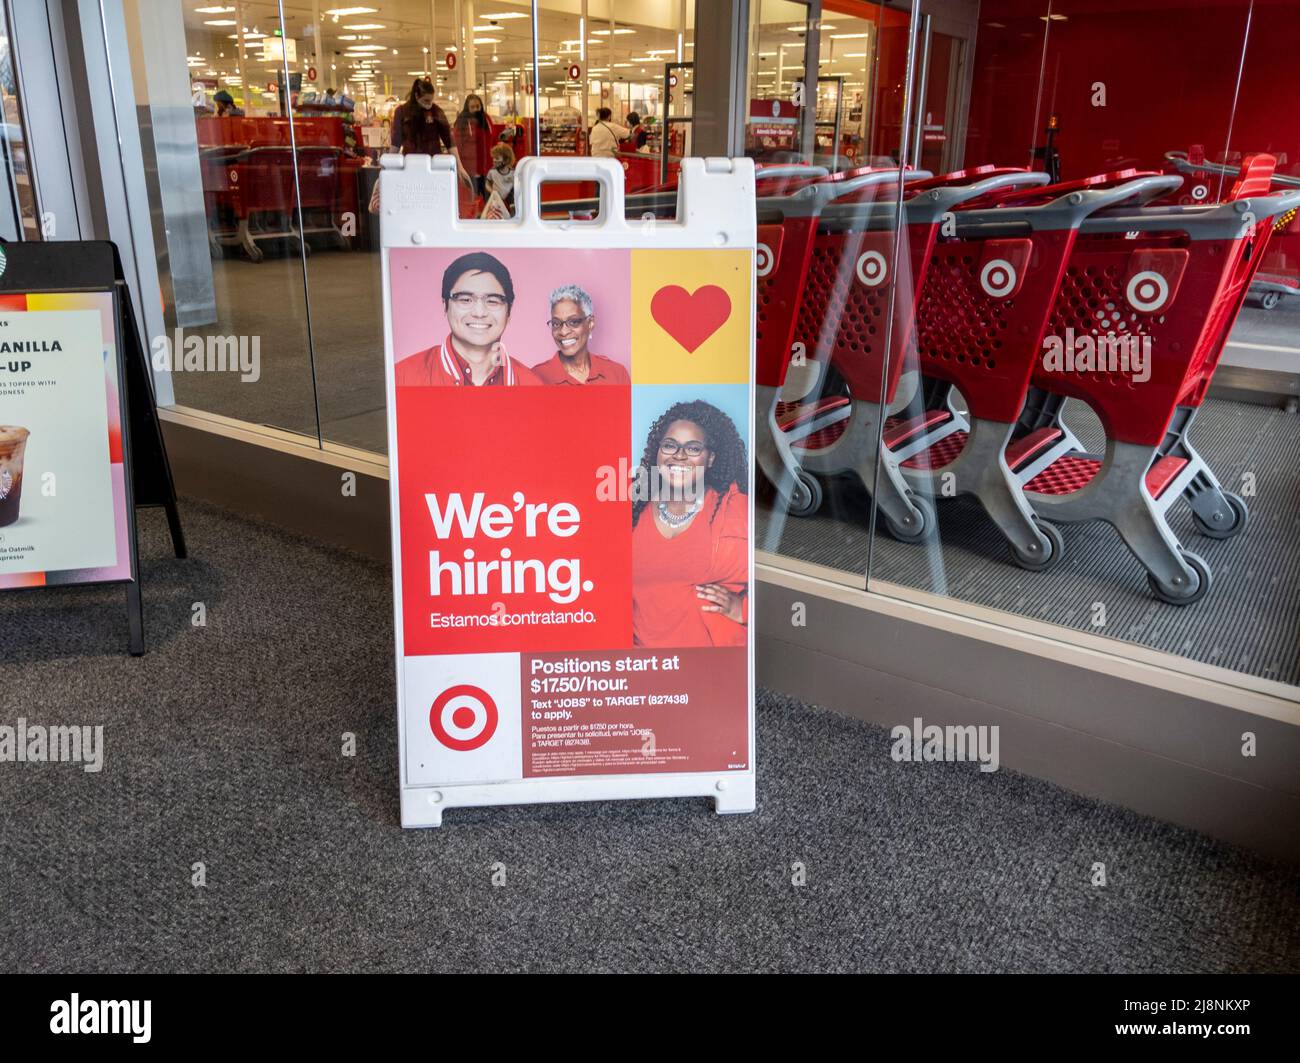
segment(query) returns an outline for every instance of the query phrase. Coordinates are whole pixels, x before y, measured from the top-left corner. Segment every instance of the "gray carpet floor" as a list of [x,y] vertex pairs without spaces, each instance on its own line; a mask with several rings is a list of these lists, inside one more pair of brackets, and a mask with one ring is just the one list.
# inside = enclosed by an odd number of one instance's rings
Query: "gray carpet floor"
[[[405,832],[399,827],[389,579],[386,567],[192,502],[182,507],[193,559],[173,560],[159,512],[141,519],[150,654],[128,658],[120,588],[60,589],[0,597],[0,722],[103,724],[106,762],[98,775],[67,765],[0,764],[0,969],[8,971],[588,970],[1051,971],[1300,971],[1300,871],[1009,771],[982,774],[969,765],[894,764],[886,731],[764,691],[758,700],[758,812],[720,818],[705,801],[657,801],[450,811],[442,830]],[[356,758],[341,757],[342,732],[357,734]],[[1108,885],[1089,884],[1095,861],[1106,863]],[[191,626],[193,603],[206,604],[207,627]],[[806,866],[806,885],[792,886],[793,863]],[[191,885],[195,863],[204,863],[206,886]],[[506,885],[492,886],[492,867],[505,865]]]

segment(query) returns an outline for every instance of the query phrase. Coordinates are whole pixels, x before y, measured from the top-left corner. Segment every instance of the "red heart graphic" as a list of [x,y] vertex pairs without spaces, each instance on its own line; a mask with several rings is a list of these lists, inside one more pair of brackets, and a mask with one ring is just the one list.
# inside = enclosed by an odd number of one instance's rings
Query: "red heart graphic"
[[676,285],[669,285],[658,290],[652,298],[651,313],[655,321],[686,350],[692,353],[721,328],[731,315],[731,301],[726,291],[717,285],[706,285],[691,293]]

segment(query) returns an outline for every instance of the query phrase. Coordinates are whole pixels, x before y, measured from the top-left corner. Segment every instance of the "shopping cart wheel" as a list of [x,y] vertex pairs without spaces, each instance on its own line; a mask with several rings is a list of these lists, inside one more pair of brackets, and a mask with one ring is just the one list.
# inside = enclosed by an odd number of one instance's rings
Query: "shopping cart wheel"
[[1015,564],[1028,571],[1045,571],[1055,566],[1064,557],[1065,549],[1063,538],[1058,528],[1053,524],[1035,516],[1035,524],[1047,539],[1049,545],[1044,555],[1025,555],[1012,544],[1010,550]]
[[937,518],[934,506],[930,499],[908,491],[908,497],[917,511],[918,518],[913,526],[904,526],[897,523],[886,513],[885,518],[886,527],[893,538],[906,543],[918,543],[932,536],[937,529]]
[[1148,572],[1148,582],[1153,594],[1166,603],[1177,605],[1189,605],[1199,601],[1208,593],[1212,580],[1211,570],[1206,562],[1197,554],[1183,550],[1182,557],[1197,576],[1197,582],[1189,591],[1178,595],[1172,594],[1161,586],[1152,575]]
[[1273,310],[1278,304],[1281,297],[1279,292],[1273,291],[1267,291],[1262,296],[1260,300],[1260,306],[1265,310]]
[[786,501],[788,514],[797,517],[807,517],[815,513],[821,506],[824,494],[821,482],[813,475],[799,468],[795,473],[795,485]]
[[1201,534],[1214,539],[1228,539],[1240,533],[1245,527],[1249,512],[1246,502],[1238,494],[1231,492],[1223,492],[1232,512],[1232,521],[1224,526],[1211,525],[1207,522],[1203,521],[1199,515],[1193,514],[1196,525]]

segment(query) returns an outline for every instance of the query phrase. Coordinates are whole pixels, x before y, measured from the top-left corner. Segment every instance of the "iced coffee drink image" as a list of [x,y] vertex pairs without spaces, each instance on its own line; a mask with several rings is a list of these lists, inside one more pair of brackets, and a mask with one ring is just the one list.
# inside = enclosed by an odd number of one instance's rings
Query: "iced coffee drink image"
[[25,448],[30,432],[24,427],[0,425],[0,527],[12,525],[18,520],[21,494]]

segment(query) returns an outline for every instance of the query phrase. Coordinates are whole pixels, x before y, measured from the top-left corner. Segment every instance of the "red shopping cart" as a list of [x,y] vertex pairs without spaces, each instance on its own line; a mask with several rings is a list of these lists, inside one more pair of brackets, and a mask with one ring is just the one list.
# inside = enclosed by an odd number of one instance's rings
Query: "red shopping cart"
[[983,209],[963,209],[954,216],[951,231],[937,239],[920,294],[916,324],[916,357],[922,375],[954,385],[965,401],[970,430],[957,431],[900,464],[904,481],[937,497],[975,496],[1008,541],[1014,562],[1027,569],[1043,570],[1061,561],[1065,547],[1058,529],[1035,514],[1021,485],[1064,454],[1081,448],[1077,440],[1059,420],[1061,397],[1030,393],[1030,380],[1043,354],[1042,341],[1082,222],[1096,212],[1122,204],[1134,206],[1171,191],[1181,183],[1177,177],[1133,177],[1130,170],[1068,183],[1030,188],[994,189],[979,199]]
[[[1220,181],[1240,178],[1242,169],[1231,165],[1210,162],[1204,158],[1203,148],[1192,152],[1169,151],[1164,156],[1177,172],[1189,178],[1188,202],[1200,202],[1209,198],[1213,186],[1212,179],[1218,177]],[[1300,277],[1293,272],[1277,268],[1287,256],[1278,255],[1279,262],[1270,267],[1267,262],[1262,262],[1251,283],[1247,302],[1266,310],[1273,310],[1283,298],[1300,295]],[[1300,177],[1278,174],[1271,171],[1255,175],[1255,185],[1250,194],[1261,194],[1271,189],[1300,189]],[[1298,211],[1292,208],[1273,219],[1271,244],[1276,245],[1279,237],[1285,233],[1294,253],[1294,245],[1297,235],[1294,224]],[[1255,156],[1255,160],[1266,159],[1271,156]],[[1267,178],[1267,182],[1261,185],[1261,178]]]
[[[818,356],[823,347],[809,338],[821,330],[819,323],[810,323],[803,311],[821,213],[829,203],[844,197],[872,197],[902,181],[930,177],[926,172],[866,168],[803,182],[783,196],[765,196],[758,201],[756,352],[756,399],[759,415],[755,454],[759,468],[778,491],[789,514],[803,516],[816,511],[822,500],[821,483],[801,469],[791,449],[831,431],[850,416],[851,398],[837,386],[828,386],[828,359]],[[804,396],[796,401],[784,401],[781,396],[793,358],[812,369]],[[795,174],[782,174],[781,180],[795,179]]]
[[338,225],[343,152],[335,147],[304,146],[296,150],[285,146],[253,147],[224,162],[228,172],[222,191],[237,225],[233,232],[216,232],[213,237],[216,244],[240,246],[252,261],[260,261],[264,255],[258,244],[267,240],[293,239],[299,241],[305,254],[309,252],[306,235],[328,232],[344,247],[349,241]]
[[1266,194],[1272,158],[1258,155],[1245,160],[1242,177],[1224,203],[1199,206],[1151,206],[1100,211],[1082,222],[1046,332],[1060,351],[1038,364],[1032,383],[1051,392],[1085,401],[1099,417],[1106,436],[1104,455],[1068,452],[1037,473],[1025,487],[1036,512],[1055,521],[1106,521],[1113,525],[1147,572],[1152,593],[1168,603],[1188,604],[1202,599],[1210,588],[1211,572],[1204,559],[1185,549],[1169,526],[1167,512],[1180,497],[1188,499],[1199,531],[1214,538],[1228,538],[1242,531],[1249,512],[1242,498],[1224,490],[1188,439],[1188,433],[1263,254],[1275,218],[1300,205],[1300,191]]
[[[987,169],[919,179],[903,187],[904,201],[828,205],[819,221],[797,331],[812,338],[817,360],[831,364],[845,380],[851,405],[841,424],[830,425],[789,446],[803,476],[853,473],[872,494],[889,532],[902,541],[919,541],[935,531],[933,503],[907,486],[899,466],[968,425],[951,400],[951,389],[943,380],[922,381],[913,351],[917,302],[941,226],[961,204],[1006,188],[1042,184],[1047,175],[1021,170]],[[894,239],[900,222],[906,227],[906,240]]]

